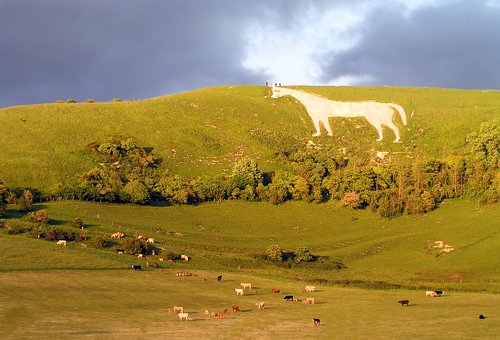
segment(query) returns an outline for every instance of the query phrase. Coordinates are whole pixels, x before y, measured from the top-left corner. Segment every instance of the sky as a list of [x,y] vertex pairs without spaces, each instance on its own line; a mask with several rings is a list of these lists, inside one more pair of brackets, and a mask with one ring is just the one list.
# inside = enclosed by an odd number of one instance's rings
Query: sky
[[293,85],[407,86],[473,89],[500,89],[500,0],[202,0],[0,0],[0,107],[51,102],[62,99],[109,101],[114,98],[141,99],[182,92],[205,87],[223,85],[279,83]]

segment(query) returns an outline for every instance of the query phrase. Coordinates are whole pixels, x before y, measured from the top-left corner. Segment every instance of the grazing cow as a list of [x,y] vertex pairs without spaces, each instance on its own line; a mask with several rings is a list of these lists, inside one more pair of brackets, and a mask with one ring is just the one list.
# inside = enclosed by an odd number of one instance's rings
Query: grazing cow
[[185,272],[184,271],[180,269],[181,270],[177,270],[176,275],[177,276],[184,276],[185,274]]
[[409,300],[401,300],[397,302],[399,303],[403,306],[409,306]]
[[210,318],[220,318],[221,314],[220,316],[220,312],[216,311],[213,311],[212,313],[211,311]]
[[165,260],[163,258],[159,258],[159,261],[162,262]]
[[434,291],[426,291],[426,296],[430,296],[433,297],[437,296],[436,292]]
[[244,289],[248,288],[251,289],[252,287],[251,283],[240,283],[240,284],[243,288]]
[[139,258],[143,258],[144,255],[142,254],[138,254],[137,257]]
[[155,239],[153,238],[147,238],[147,242],[153,244],[155,243]]
[[479,314],[479,319],[484,319],[487,317],[481,314],[480,316]]
[[245,290],[241,289],[236,288],[235,291],[237,296],[242,296],[244,295],[244,291]]
[[65,240],[60,240],[55,244],[65,246],[66,248],[67,242],[66,240]]
[[315,303],[315,299],[313,297],[309,297],[302,301],[303,304],[313,304]]
[[274,293],[280,293],[280,289],[273,288],[272,291]]
[[159,268],[159,264],[155,262],[153,265],[154,268]]
[[177,306],[173,306],[172,309],[173,312],[176,313],[183,313],[184,311],[183,307]]
[[218,275],[220,276],[217,276],[217,281],[220,282],[222,281],[222,275]]
[[87,240],[88,236],[87,238],[87,235],[84,234],[80,234],[78,237],[79,240]]
[[291,295],[286,295],[288,296],[284,296],[283,301],[293,301],[294,299],[295,298]]
[[257,302],[256,305],[259,310],[262,309],[266,308],[265,307],[265,302]]
[[439,290],[435,290],[437,291],[434,291],[437,297],[438,295],[438,297],[444,294],[444,291]]
[[320,319],[318,318],[313,318],[313,322],[314,326],[320,326]]
[[112,234],[111,237],[114,238],[120,238],[124,237],[124,233],[120,232],[116,232]]
[[229,315],[228,317],[228,313],[227,309],[224,309],[223,313],[220,315],[220,318],[224,319],[228,319]]
[[232,311],[235,312],[241,312],[241,311],[238,305],[234,304],[232,306]]
[[141,265],[132,265],[132,269],[136,271],[141,271],[142,269]]
[[316,287],[314,286],[306,286],[305,289],[306,292],[315,292]]
[[188,256],[184,255],[181,255],[181,260],[189,261],[189,260]]
[[118,254],[123,254],[127,252],[123,249],[118,249],[116,250]]
[[184,320],[188,321],[189,313],[179,313],[178,315],[181,321]]

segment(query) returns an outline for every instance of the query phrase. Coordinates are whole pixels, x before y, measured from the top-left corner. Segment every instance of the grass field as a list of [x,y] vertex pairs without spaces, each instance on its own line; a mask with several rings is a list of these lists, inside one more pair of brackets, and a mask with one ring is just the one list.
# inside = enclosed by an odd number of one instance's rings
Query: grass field
[[[109,271],[88,270],[80,271],[60,271],[35,272],[0,272],[0,338],[5,339],[31,338],[44,339],[86,337],[104,339],[182,339],[224,339],[233,338],[256,339],[304,339],[310,337],[317,339],[430,339],[496,339],[500,331],[500,295],[494,295],[448,291],[440,298],[425,297],[425,291],[390,290],[382,291],[325,287],[317,285],[318,291],[307,295],[300,294],[301,284],[223,273],[223,280],[219,284],[215,279],[218,272],[193,271],[196,277],[176,277],[173,270],[135,272],[131,270]],[[300,300],[307,296],[313,296],[317,303],[313,305],[281,301],[283,294],[293,294]],[[167,311],[174,305],[183,306],[193,320],[181,322],[176,315]],[[252,282],[254,288],[244,296],[238,298],[233,291],[241,282]],[[221,311],[229,309],[229,320],[210,319],[203,311]],[[410,305],[404,308],[396,302],[401,299],[409,299]],[[231,313],[231,304],[238,304],[242,313]],[[265,310],[257,310],[255,302],[266,302]],[[313,326],[311,318],[321,318],[321,327]],[[272,293],[271,288],[281,288],[281,294]],[[479,313],[488,316],[483,320],[478,319]],[[201,283],[204,276],[208,282]]]
[[[90,142],[101,142],[109,136],[133,138],[139,146],[152,148],[155,155],[162,159],[164,168],[182,175],[215,175],[230,167],[243,156],[249,156],[257,160],[262,171],[274,170],[273,155],[277,144],[289,139],[305,146],[314,130],[312,123],[302,105],[290,97],[275,99],[266,98],[269,90],[260,86],[221,86],[146,100],[104,103],[50,104],[14,107],[0,109],[1,132],[0,137],[0,152],[1,158],[0,177],[8,187],[28,187],[44,191],[53,191],[58,184],[67,182],[97,164],[83,149]],[[408,126],[403,128],[398,117],[403,143],[393,144],[393,133],[387,130],[383,142],[375,142],[378,133],[362,118],[336,118],[331,120],[334,132],[334,137],[314,137],[316,145],[330,145],[348,155],[368,159],[374,157],[376,151],[388,151],[393,161],[433,157],[440,159],[463,153],[466,135],[477,130],[482,122],[499,121],[500,92],[419,88],[379,87],[304,87],[308,91],[339,100],[375,100],[401,104],[409,115]]]

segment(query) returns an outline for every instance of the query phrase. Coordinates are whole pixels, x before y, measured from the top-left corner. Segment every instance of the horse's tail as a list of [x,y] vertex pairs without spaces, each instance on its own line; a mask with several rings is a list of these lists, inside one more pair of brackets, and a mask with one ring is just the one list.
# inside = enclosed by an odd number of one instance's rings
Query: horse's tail
[[406,126],[407,124],[407,119],[406,114],[404,108],[397,104],[392,103],[388,103],[388,107],[389,106],[397,110],[401,117],[401,119],[404,125]]

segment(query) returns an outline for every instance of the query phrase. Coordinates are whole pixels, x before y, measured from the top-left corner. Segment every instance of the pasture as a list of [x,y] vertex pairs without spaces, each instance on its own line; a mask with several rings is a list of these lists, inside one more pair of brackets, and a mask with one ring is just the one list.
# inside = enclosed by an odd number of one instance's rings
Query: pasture
[[[82,337],[119,339],[124,338],[172,339],[191,338],[217,339],[230,338],[267,339],[313,338],[358,339],[366,338],[377,339],[409,338],[414,339],[448,339],[452,338],[475,339],[495,339],[500,332],[500,296],[496,295],[448,291],[440,298],[425,297],[425,291],[391,290],[383,291],[316,286],[318,291],[301,295],[302,283],[281,281],[237,274],[194,270],[192,277],[176,277],[173,269],[137,271],[129,270],[67,270],[0,272],[0,335],[1,339],[29,338],[44,339]],[[289,293],[302,300],[307,296],[313,296],[317,303],[305,305],[300,302],[283,302],[282,296]],[[182,306],[192,320],[180,321],[177,315],[167,310],[175,305]],[[223,311],[226,307],[229,311],[229,319],[211,319],[204,311]],[[245,296],[236,296],[234,290],[242,282],[252,282],[252,290],[246,290]],[[396,302],[404,298],[410,301],[409,307],[402,307]],[[266,308],[258,311],[255,302],[266,302]],[[312,318],[321,318],[321,326],[314,327]],[[231,311],[232,304],[237,304],[242,312],[235,313]],[[272,287],[280,287],[281,294],[271,293]],[[223,274],[222,283],[215,279],[217,274]],[[487,319],[479,320],[479,314],[487,315]]]

